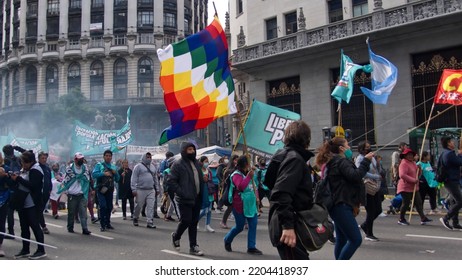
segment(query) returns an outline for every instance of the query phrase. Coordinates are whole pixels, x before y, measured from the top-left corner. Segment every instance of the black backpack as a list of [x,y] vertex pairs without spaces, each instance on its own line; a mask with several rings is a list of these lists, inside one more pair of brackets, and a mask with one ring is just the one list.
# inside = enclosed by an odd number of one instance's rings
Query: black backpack
[[271,190],[273,189],[277,179],[278,175],[279,168],[281,163],[285,158],[286,157],[289,150],[288,148],[278,150],[271,159],[267,169],[263,183],[265,185]]
[[444,165],[443,161],[444,151],[440,156],[438,160],[436,172],[435,176],[435,180],[439,183],[443,183],[447,181],[448,177],[448,173],[445,166]]
[[233,203],[228,200],[230,191],[232,191],[230,178],[232,173],[231,171],[224,179],[222,183],[223,184],[222,189],[221,197],[220,200],[221,204],[227,206],[231,206],[232,204]]
[[327,210],[331,209],[334,203],[333,204],[333,199],[328,178],[328,168],[327,165],[325,170],[324,175],[321,179],[317,181],[314,187],[313,197],[314,203],[321,204],[325,206]]

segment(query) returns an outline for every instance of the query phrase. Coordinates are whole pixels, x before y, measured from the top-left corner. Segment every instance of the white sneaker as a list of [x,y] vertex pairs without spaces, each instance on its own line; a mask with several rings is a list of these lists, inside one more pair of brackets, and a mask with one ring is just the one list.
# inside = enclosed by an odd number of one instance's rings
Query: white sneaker
[[216,231],[212,228],[211,227],[210,225],[206,225],[205,228],[206,231],[209,232],[214,232]]
[[380,217],[387,217],[387,214],[386,214],[382,212],[379,216]]

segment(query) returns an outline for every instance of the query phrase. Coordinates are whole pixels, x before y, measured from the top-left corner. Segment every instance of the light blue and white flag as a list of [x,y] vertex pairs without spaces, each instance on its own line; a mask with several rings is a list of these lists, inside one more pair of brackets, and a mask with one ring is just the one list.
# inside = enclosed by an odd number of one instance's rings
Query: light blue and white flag
[[398,72],[397,68],[389,61],[383,57],[373,53],[368,42],[368,46],[370,58],[370,64],[372,68],[371,79],[372,89],[361,87],[362,92],[375,104],[386,104],[389,96],[397,82]]

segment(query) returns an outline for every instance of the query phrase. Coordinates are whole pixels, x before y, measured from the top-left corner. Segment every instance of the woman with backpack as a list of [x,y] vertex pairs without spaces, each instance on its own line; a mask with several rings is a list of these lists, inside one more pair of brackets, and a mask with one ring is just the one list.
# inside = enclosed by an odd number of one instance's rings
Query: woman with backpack
[[[223,193],[226,188],[226,184],[229,184],[230,180],[230,176],[234,171],[236,167],[237,161],[239,156],[237,155],[232,155],[231,159],[228,164],[226,168],[223,170],[222,185],[222,189]],[[227,225],[227,221],[232,211],[233,207],[232,203],[231,205],[227,206],[227,208],[223,214],[222,220],[220,224],[220,227],[224,229],[228,229],[229,228]],[[227,197],[222,195],[221,199],[221,205],[224,205],[224,199],[227,199]]]
[[201,211],[199,217],[199,222],[202,217],[206,216],[205,231],[210,232],[216,232],[210,225],[211,221],[211,210],[214,199],[213,193],[214,189],[214,185],[212,181],[212,171],[208,168],[209,164],[208,158],[206,156],[202,156],[199,160],[199,165],[200,163],[204,182],[202,188],[203,188],[202,195],[202,204]]
[[352,160],[352,152],[347,140],[345,138],[335,137],[327,141],[319,148],[319,152],[316,158],[316,164],[323,167],[323,169],[327,168],[327,176],[333,200],[333,205],[329,210],[329,214],[334,222],[336,240],[334,254],[336,260],[349,260],[362,243],[362,237],[355,218],[359,211],[359,205],[365,203],[365,189],[362,180],[368,171],[374,154],[370,152],[365,155],[357,168]]
[[235,171],[230,175],[231,185],[233,189],[232,196],[232,209],[236,224],[224,237],[224,245],[226,251],[231,252],[232,250],[231,244],[234,239],[239,233],[243,231],[246,220],[249,228],[247,242],[247,253],[254,255],[262,255],[262,252],[256,248],[256,230],[258,221],[257,200],[257,195],[254,187],[252,183],[252,179],[254,174],[254,170],[250,166],[247,156],[243,155],[238,158]]

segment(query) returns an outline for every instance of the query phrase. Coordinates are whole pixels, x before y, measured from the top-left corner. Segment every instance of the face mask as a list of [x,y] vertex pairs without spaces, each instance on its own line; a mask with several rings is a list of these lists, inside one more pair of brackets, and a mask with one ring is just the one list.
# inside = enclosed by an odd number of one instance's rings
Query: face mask
[[147,159],[143,159],[143,163],[146,165],[149,165],[151,161],[152,160]]
[[204,168],[207,168],[209,165],[209,163],[205,163],[203,164]]
[[228,164],[229,162],[228,158],[227,160],[226,158],[224,161],[225,164]]
[[347,159],[352,159],[353,151],[352,153],[351,149],[349,149],[345,151],[344,154]]
[[366,149],[363,151],[367,154],[371,152],[371,149]]
[[196,156],[194,152],[193,154],[188,154],[186,155],[189,160],[194,161]]
[[83,166],[84,161],[81,159],[80,158],[77,162],[77,165],[81,166],[82,164]]
[[58,172],[60,170],[57,168],[53,168],[54,173],[55,172]]

